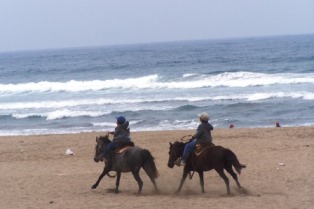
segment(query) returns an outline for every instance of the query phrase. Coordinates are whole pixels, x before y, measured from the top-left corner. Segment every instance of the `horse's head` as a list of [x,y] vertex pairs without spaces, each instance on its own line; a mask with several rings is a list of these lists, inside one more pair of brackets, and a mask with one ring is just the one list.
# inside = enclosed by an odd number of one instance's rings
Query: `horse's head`
[[184,149],[185,144],[182,142],[176,142],[172,144],[170,141],[169,155],[168,166],[169,168],[173,168],[174,166],[174,161],[175,161],[182,156]]
[[110,142],[111,142],[109,138],[108,139],[108,135],[104,135],[106,136],[100,136],[96,137],[96,141],[95,152],[94,160],[95,162],[99,162],[99,159],[97,159],[97,156],[99,156]]

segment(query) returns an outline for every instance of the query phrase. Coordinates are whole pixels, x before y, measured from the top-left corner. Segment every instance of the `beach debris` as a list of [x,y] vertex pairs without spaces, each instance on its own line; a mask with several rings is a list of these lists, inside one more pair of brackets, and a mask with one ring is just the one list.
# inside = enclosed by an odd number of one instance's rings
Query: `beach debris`
[[278,163],[279,166],[285,166],[285,163],[279,162],[281,163]]
[[66,151],[66,155],[75,155],[75,154],[69,147]]

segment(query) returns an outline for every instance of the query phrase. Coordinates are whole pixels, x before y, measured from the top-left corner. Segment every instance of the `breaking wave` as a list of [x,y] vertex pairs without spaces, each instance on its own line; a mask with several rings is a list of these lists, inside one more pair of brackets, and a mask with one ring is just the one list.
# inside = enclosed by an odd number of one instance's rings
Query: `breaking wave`
[[7,84],[0,84],[0,94],[13,94],[27,92],[72,92],[95,91],[110,89],[187,89],[211,87],[217,87],[221,86],[226,87],[238,87],[261,86],[266,86],[280,84],[314,84],[314,73],[295,74],[291,73],[271,74],[244,72],[228,72],[215,75],[193,74],[185,74],[180,78],[169,80],[163,80],[162,76],[155,74],[152,75],[134,78],[105,80],[97,80],[83,81],[73,80],[65,82],[55,82],[43,81],[35,83],[33,82],[29,83]]

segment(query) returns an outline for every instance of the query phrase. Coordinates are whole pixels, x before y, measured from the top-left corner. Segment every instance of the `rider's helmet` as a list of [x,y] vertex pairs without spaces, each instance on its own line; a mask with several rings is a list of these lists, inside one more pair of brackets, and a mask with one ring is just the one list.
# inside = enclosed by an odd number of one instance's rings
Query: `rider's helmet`
[[120,125],[125,123],[126,119],[124,116],[118,116],[120,117],[116,117],[118,125],[119,124]]

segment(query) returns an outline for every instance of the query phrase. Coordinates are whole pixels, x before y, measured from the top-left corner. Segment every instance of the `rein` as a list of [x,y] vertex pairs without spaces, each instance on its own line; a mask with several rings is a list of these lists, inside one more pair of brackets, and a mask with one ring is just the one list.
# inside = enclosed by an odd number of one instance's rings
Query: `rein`
[[181,138],[181,141],[186,142],[190,141],[190,139],[186,139],[184,138],[191,137],[193,136],[190,134],[188,135],[186,135]]
[[[190,140],[191,139],[186,139],[184,138],[191,137],[193,136],[191,135],[186,135],[182,137],[181,140],[183,142],[189,142]],[[195,168],[193,171],[189,171],[189,179],[192,179],[194,175],[195,171],[194,172]],[[179,156],[177,152],[177,150],[173,150],[173,154],[176,156]],[[190,165],[194,168],[193,164]]]
[[[190,134],[188,135],[186,135],[181,138],[181,141],[184,142],[188,142],[192,139],[190,137],[192,137],[192,135]],[[195,171],[194,172],[195,169],[192,170],[194,171],[189,171],[189,179],[192,179],[194,175]],[[191,166],[194,168],[193,164],[191,162]],[[187,137],[189,137],[189,138],[188,140]]]
[[195,172],[196,171],[191,172],[190,170],[189,175],[189,179],[192,179]]
[[[102,141],[98,141],[96,145],[96,149],[100,149],[101,153],[104,149],[108,144],[106,144],[106,143]],[[108,172],[106,175],[111,178],[115,178],[116,176],[117,175],[112,175]]]

